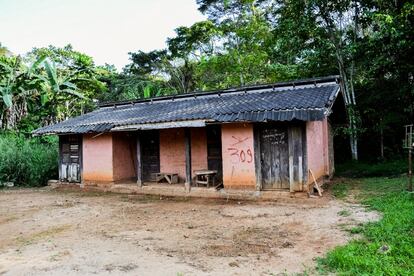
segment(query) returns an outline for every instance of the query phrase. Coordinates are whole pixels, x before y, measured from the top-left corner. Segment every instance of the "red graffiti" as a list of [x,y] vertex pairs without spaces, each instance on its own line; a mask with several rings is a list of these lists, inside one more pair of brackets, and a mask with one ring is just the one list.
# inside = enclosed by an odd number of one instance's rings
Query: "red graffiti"
[[242,149],[240,152],[240,160],[241,162],[245,162],[246,161],[246,157],[244,152]]
[[247,148],[247,150],[243,149],[241,149],[242,145],[246,141],[250,138],[248,137],[242,137],[232,136],[232,138],[237,141],[235,143],[231,144],[232,147],[227,148],[230,152],[231,157],[232,155],[232,163],[238,163],[240,162],[245,163],[243,162],[251,163],[253,160],[253,156],[252,152],[250,148]]
[[[253,155],[251,150],[249,147],[246,151],[242,150],[237,149],[239,148],[229,147],[228,150],[232,152],[230,154],[233,158],[234,163],[240,162],[245,163],[243,162],[251,163],[253,160]],[[247,157],[246,155],[247,153]]]
[[248,159],[247,163],[251,163],[253,160],[253,155],[251,149],[249,149],[251,148],[247,149],[247,154],[249,157],[249,159]]
[[238,141],[233,144],[230,145],[235,146],[239,144],[244,143],[247,139],[248,141],[249,137],[242,138],[234,136],[231,137],[236,140],[236,141]]

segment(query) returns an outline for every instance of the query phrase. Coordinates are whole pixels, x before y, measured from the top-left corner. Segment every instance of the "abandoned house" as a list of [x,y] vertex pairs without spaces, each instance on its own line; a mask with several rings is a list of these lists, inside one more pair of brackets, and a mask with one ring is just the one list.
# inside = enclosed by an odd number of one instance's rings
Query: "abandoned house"
[[218,91],[190,93],[186,94],[103,104],[95,111],[52,125],[35,130],[33,135],[59,134],[59,176],[62,183],[77,182],[83,185],[115,185],[119,183],[127,183],[140,187],[160,183],[188,188],[192,186],[256,191],[283,190],[294,192],[306,190],[313,177],[320,179],[332,176],[334,171],[333,152],[333,137],[331,128],[335,113],[345,114],[338,76],[327,77],[264,85],[256,85]]

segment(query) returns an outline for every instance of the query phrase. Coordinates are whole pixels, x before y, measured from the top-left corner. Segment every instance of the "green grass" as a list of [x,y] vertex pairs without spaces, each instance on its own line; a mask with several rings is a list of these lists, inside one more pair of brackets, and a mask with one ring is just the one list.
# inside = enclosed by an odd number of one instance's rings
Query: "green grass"
[[361,162],[349,162],[341,164],[336,164],[336,176],[340,176],[352,178],[370,177],[391,176],[399,176],[403,174],[407,173],[408,168],[407,159],[398,159],[396,160],[391,160],[380,162],[373,163],[360,161]]
[[[381,213],[383,217],[380,221],[368,223],[351,229],[350,233],[361,235],[361,238],[356,239],[344,246],[338,247],[328,253],[323,259],[319,259],[318,264],[318,271],[322,274],[331,273],[335,273],[339,275],[414,275],[414,194],[406,192],[407,181],[405,177],[397,178],[369,178],[350,180],[348,184],[355,190],[361,191],[356,197],[360,202]],[[340,195],[344,197],[348,191],[346,188],[337,188]]]
[[348,193],[349,187],[349,183],[345,183],[343,182],[341,183],[335,183],[335,184],[332,188],[332,193],[336,198],[340,198],[341,199],[346,197]]
[[342,210],[338,212],[339,217],[340,216],[347,217],[351,215],[351,212],[348,210]]

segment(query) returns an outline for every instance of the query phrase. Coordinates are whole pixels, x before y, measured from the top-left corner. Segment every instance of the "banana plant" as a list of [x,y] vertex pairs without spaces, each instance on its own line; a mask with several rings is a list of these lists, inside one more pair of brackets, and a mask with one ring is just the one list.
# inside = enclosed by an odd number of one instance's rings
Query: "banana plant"
[[2,75],[0,79],[0,88],[1,98],[4,104],[8,109],[12,107],[14,102],[15,101],[23,97],[26,97],[38,93],[37,89],[33,88],[36,86],[37,79],[32,75],[35,71],[45,59],[45,57],[41,57],[28,67],[21,63],[20,58],[13,59],[8,63],[0,60],[0,67]]
[[26,108],[27,100],[37,93],[35,86],[35,81],[29,77],[28,78],[29,69],[35,70],[36,63],[29,67],[26,66],[19,57],[13,57],[11,58],[4,58],[0,60],[0,111],[3,118],[2,125],[6,127],[15,125],[22,117],[26,115]]
[[0,80],[0,86],[1,98],[6,108],[10,108],[12,106],[13,102],[13,90],[16,85],[17,75],[14,66],[11,66],[5,62],[1,61],[0,62],[0,66],[2,70],[2,77]]
[[54,63],[44,59],[43,64],[46,72],[46,76],[39,74],[37,76],[38,79],[42,80],[41,102],[44,106],[47,102],[56,100],[60,96],[71,95],[81,99],[87,98],[81,93],[79,91],[74,81],[79,80],[77,76],[82,70],[76,70],[68,74],[64,74],[64,72],[58,72],[58,71]]

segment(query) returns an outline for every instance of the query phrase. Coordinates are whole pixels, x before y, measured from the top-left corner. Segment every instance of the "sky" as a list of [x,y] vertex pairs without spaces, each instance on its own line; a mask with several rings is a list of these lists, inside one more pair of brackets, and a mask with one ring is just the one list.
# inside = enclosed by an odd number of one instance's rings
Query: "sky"
[[106,63],[115,65],[119,70],[128,63],[128,52],[135,52],[139,50],[147,51],[164,48],[167,37],[174,37],[174,29],[180,26],[188,26],[205,18],[197,9],[196,0],[0,0],[0,42],[15,54],[23,54],[29,51],[34,47],[44,47],[51,45],[62,47],[71,43],[75,50],[85,53],[93,57],[96,64],[101,65]]

